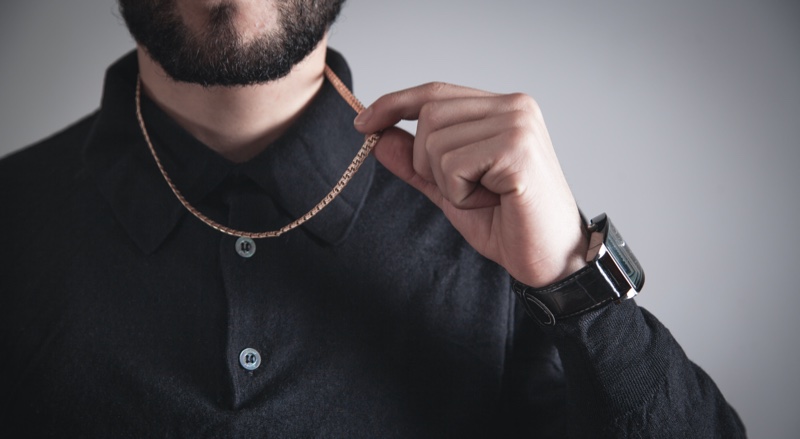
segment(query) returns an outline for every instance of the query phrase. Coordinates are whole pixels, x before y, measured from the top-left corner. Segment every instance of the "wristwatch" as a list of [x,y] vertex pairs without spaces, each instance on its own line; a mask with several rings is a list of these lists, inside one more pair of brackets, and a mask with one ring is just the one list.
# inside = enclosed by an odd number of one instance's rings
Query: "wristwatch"
[[592,219],[587,226],[589,237],[589,247],[586,259],[588,265],[555,284],[539,288],[533,288],[516,280],[512,281],[512,287],[529,314],[546,326],[553,326],[559,320],[579,315],[612,302],[619,303],[623,300],[630,299],[640,292],[644,283],[644,273],[638,261],[627,244],[604,212]]

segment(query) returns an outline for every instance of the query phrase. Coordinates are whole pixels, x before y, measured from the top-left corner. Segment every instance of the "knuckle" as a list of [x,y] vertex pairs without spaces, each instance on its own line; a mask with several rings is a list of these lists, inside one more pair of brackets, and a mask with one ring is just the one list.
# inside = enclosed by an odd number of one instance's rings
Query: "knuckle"
[[532,113],[537,115],[541,114],[541,110],[537,102],[530,96],[524,93],[513,93],[507,96],[510,100],[513,107],[526,112]]
[[426,138],[423,146],[426,153],[430,155],[435,154],[439,145],[442,145],[443,141],[441,132],[435,131],[428,134]]
[[443,154],[439,160],[440,166],[442,173],[450,179],[453,176],[457,174],[457,169],[456,154],[452,151]]
[[443,186],[442,191],[448,200],[456,207],[460,207],[459,203],[461,203],[465,197],[463,194],[463,187],[464,183],[463,179],[459,177],[456,155],[452,151],[442,155],[439,162],[440,169],[443,177]]
[[402,93],[396,92],[392,92],[383,95],[373,102],[372,106],[387,104],[392,104],[396,103],[399,99]]
[[434,96],[441,94],[451,85],[444,82],[436,81],[427,83],[424,87],[427,93]]
[[395,108],[399,106],[401,102],[401,94],[397,92],[393,92],[388,94],[381,96],[377,99],[371,104],[368,106],[372,107],[375,112],[382,113],[388,109]]

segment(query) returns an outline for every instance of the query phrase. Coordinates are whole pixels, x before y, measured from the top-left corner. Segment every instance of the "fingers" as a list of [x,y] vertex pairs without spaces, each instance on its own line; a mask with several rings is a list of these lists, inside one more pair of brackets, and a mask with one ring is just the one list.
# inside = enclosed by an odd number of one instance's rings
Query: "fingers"
[[382,96],[366,109],[359,114],[355,121],[355,127],[364,134],[375,132],[393,126],[401,120],[415,120],[419,118],[420,112],[425,104],[443,100],[458,98],[494,96],[494,93],[438,82],[434,82],[399,91]]
[[[443,198],[458,208],[469,209],[498,205],[501,195],[524,190],[524,173],[519,170],[529,161],[531,148],[542,138],[535,133],[540,128],[546,135],[537,104],[530,98],[522,94],[501,95],[440,83],[432,83],[390,94],[380,98],[356,119],[356,127],[363,132],[382,130],[402,119],[419,119],[416,138],[406,133],[401,137],[393,132],[376,147],[376,155],[392,172],[422,191],[438,205]],[[397,151],[387,151],[388,146]]]
[[515,110],[504,96],[489,95],[485,97],[474,97],[452,98],[425,103],[419,111],[419,115],[414,152],[414,167],[423,178],[441,183],[441,176],[436,163],[430,163],[431,159],[435,161],[443,154],[460,146],[471,144],[497,135],[505,127],[501,115]]
[[529,162],[528,145],[524,143],[514,143],[513,138],[518,135],[512,130],[498,132],[495,136],[452,150],[442,155],[433,165],[441,181],[436,183],[445,199],[460,209],[471,209],[499,205],[502,196],[511,194],[516,195],[525,193],[527,179],[526,170],[530,169]]
[[474,121],[459,123],[438,129],[420,128],[414,144],[413,166],[416,172],[423,178],[429,181],[434,181],[450,201],[459,204],[477,189],[484,174],[497,164],[498,157],[504,154],[505,145],[502,139],[502,133],[508,129],[509,119],[505,113]]
[[499,195],[489,190],[477,183],[486,172],[486,167],[476,160],[472,152],[476,149],[481,150],[484,145],[474,144],[469,147],[454,151],[445,158],[443,174],[448,176],[441,185],[421,177],[414,168],[412,159],[414,139],[410,134],[398,128],[391,128],[384,131],[379,142],[374,149],[374,155],[388,170],[407,183],[424,194],[439,208],[443,208],[443,202],[447,200],[456,207],[466,209],[495,206],[499,204]]

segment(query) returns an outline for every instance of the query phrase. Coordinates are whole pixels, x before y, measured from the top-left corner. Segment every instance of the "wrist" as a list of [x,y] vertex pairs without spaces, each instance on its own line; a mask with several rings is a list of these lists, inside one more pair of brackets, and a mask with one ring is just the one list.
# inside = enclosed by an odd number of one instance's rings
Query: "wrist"
[[544,325],[554,325],[557,320],[581,314],[610,302],[618,302],[634,297],[642,288],[644,281],[644,272],[627,244],[604,213],[593,219],[587,229],[589,240],[585,267],[556,282],[543,286],[527,284],[524,280],[516,278],[512,286],[530,315]]
[[555,252],[558,256],[549,257],[532,266],[529,272],[521,273],[517,276],[514,276],[518,281],[535,288],[541,288],[558,282],[572,275],[587,266],[586,256],[589,248],[589,234],[581,218],[580,226],[575,231],[568,244],[561,247],[568,249]]
[[516,280],[534,288],[542,288],[559,282],[567,278],[585,267],[587,263],[584,256],[578,256],[572,255],[561,260],[559,264],[554,264],[548,267],[542,267],[543,264],[538,267],[533,269],[531,274],[525,274],[518,276],[513,276]]

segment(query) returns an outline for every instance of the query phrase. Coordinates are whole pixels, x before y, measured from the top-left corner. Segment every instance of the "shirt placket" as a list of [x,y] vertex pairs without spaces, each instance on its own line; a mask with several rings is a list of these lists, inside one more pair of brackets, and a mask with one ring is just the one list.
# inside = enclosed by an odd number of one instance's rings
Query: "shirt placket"
[[[227,366],[231,385],[231,404],[233,408],[240,408],[263,390],[272,375],[274,346],[275,340],[268,329],[274,316],[270,301],[271,288],[269,264],[269,239],[256,240],[226,235],[221,241],[219,250],[222,276],[228,305],[228,323],[226,355],[225,362]],[[269,196],[248,184],[244,187],[231,190],[225,198],[228,209],[228,224],[234,228],[250,231],[261,231],[275,221],[275,208]]]

